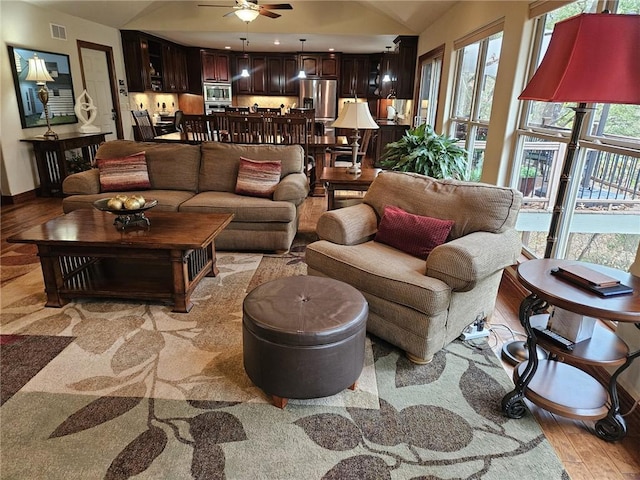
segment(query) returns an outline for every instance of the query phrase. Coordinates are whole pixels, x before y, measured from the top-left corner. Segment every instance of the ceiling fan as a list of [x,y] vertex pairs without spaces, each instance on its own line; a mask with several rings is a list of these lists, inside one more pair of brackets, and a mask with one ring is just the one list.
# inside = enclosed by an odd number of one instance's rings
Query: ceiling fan
[[[293,8],[290,4],[286,3],[278,4],[272,4],[258,5],[258,0],[236,0],[236,5],[232,7],[234,10],[224,15],[225,16],[229,16],[234,14],[244,21],[249,22],[255,19],[259,14],[270,18],[277,18],[282,15],[271,11],[274,10],[292,10]],[[228,5],[199,4],[200,7],[213,7],[232,8]]]

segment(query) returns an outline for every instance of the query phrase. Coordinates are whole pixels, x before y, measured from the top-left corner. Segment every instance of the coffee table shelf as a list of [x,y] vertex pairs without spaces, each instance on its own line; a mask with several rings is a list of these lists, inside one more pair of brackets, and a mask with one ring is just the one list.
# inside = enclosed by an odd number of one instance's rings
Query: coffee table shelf
[[47,295],[46,307],[61,307],[74,298],[85,297],[160,300],[173,303],[173,311],[185,313],[191,309],[190,295],[204,277],[218,275],[214,239],[232,220],[233,214],[217,214],[166,212],[149,213],[151,226],[119,229],[113,225],[113,216],[97,210],[77,210],[8,238],[8,242],[37,244]]

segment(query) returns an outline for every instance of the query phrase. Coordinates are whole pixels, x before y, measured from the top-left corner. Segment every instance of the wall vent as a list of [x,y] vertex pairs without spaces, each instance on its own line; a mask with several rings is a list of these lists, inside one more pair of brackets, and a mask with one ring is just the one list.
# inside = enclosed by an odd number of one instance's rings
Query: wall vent
[[61,25],[50,23],[51,34],[52,38],[62,40],[67,40],[66,27]]

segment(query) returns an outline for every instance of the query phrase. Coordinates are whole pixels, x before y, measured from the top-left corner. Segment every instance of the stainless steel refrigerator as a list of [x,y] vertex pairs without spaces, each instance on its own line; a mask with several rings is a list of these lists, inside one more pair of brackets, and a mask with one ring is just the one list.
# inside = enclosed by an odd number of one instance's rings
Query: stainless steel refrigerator
[[300,94],[299,92],[300,107],[305,108],[315,108],[315,119],[324,123],[329,123],[337,118],[337,80],[317,79],[305,79],[300,81]]

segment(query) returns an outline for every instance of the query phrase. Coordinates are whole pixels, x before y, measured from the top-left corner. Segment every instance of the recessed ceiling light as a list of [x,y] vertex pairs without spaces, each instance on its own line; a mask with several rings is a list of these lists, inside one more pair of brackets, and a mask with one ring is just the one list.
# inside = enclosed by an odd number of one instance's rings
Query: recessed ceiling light
[[335,51],[335,50],[336,49],[332,48],[327,49],[332,52]]
[[276,39],[274,42],[274,45],[280,45],[280,41]]
[[224,49],[230,50],[231,48],[231,46],[225,46]]

